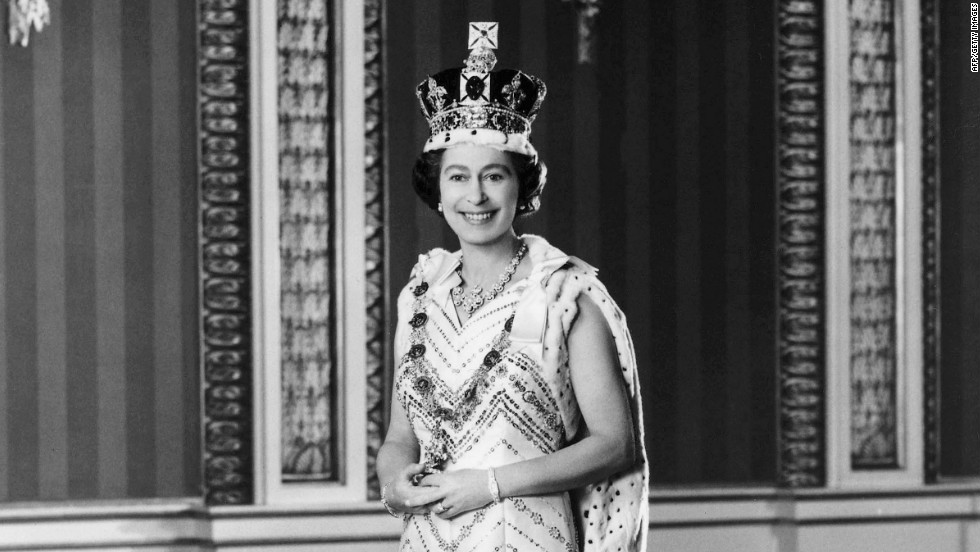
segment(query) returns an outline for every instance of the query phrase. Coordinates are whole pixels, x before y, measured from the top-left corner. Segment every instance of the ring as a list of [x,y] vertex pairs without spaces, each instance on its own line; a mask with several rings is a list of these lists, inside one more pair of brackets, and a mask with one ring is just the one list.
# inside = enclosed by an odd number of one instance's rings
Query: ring
[[438,503],[439,509],[440,509],[438,513],[443,513],[448,510],[441,501]]

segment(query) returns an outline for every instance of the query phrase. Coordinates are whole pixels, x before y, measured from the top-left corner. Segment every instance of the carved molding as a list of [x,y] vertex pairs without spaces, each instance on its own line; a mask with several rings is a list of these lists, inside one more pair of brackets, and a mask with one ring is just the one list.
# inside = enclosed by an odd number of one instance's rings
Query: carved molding
[[778,310],[778,484],[787,488],[823,486],[826,479],[825,410],[826,401],[825,362],[824,246],[825,188],[824,157],[824,24],[821,3],[815,0],[780,0],[777,4],[777,84],[778,102],[777,145],[778,231],[777,240],[779,305]]
[[939,146],[939,53],[938,0],[922,0],[920,21],[921,25],[922,117],[922,233],[924,385],[924,474],[926,483],[934,483],[938,481],[940,454],[939,440],[940,404],[939,366],[940,358],[940,294],[939,235],[940,213],[939,187],[940,183]]
[[368,489],[369,499],[380,498],[380,488],[376,470],[376,457],[383,440],[387,391],[386,379],[389,341],[387,335],[388,303],[386,291],[386,208],[384,174],[385,167],[383,74],[384,36],[384,13],[382,0],[364,0],[365,28],[365,157],[366,260],[367,350],[367,427]]
[[200,256],[203,383],[203,481],[205,502],[210,505],[247,504],[253,501],[252,410],[252,321],[249,176],[248,17],[247,0],[201,0],[199,4],[199,28],[200,192]]

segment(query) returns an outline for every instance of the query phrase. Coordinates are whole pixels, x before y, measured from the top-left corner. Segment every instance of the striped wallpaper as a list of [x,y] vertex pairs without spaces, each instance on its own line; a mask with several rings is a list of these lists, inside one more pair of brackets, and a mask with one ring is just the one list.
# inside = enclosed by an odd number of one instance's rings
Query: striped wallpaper
[[0,45],[0,464],[0,501],[20,501],[197,495],[200,478],[196,282],[196,112],[195,1],[155,2],[148,0],[49,0],[54,24],[32,37],[29,48]]
[[598,21],[597,64],[576,65],[577,31],[575,13],[569,3],[505,0],[388,2],[387,80],[391,298],[397,294],[419,252],[435,246],[457,248],[452,232],[416,198],[410,184],[410,168],[428,132],[414,96],[414,86],[428,74],[463,62],[467,21],[500,21],[499,67],[516,66],[544,79],[550,90],[533,132],[535,144],[550,170],[542,208],[522,229],[544,235],[560,247],[600,268],[600,276],[628,315],[641,367],[653,484],[773,482],[775,478],[775,247],[773,4],[741,0],[624,0],[604,2]]
[[980,92],[980,75],[969,72],[970,46],[968,33],[961,31],[969,16],[969,4],[939,2],[939,45],[940,144],[940,364],[940,475],[958,477],[980,475],[980,349],[980,219],[976,216],[980,209]]

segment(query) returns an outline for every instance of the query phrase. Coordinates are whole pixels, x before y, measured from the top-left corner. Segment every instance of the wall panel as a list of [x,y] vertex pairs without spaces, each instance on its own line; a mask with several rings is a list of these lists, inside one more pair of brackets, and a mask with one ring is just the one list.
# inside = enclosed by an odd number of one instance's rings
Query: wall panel
[[197,312],[196,74],[195,1],[181,0],[173,4],[118,0],[69,2],[53,0],[52,26],[32,36],[30,47],[0,46],[0,110],[4,140],[0,153],[0,216],[3,226],[0,268],[4,299],[0,311],[5,347],[1,347],[0,446],[4,451],[0,467],[0,501],[165,497],[198,495],[200,456],[199,437]]

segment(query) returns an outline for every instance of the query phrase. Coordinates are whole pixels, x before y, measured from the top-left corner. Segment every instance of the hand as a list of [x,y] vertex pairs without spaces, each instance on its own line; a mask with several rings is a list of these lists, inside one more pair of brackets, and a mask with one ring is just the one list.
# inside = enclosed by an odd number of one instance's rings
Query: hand
[[421,482],[426,493],[419,498],[431,505],[427,509],[443,519],[451,519],[463,513],[480,508],[492,502],[492,498],[488,484],[488,472],[483,470],[466,469],[462,470],[429,475],[423,478]]
[[390,506],[396,511],[411,514],[424,514],[430,511],[431,501],[423,498],[432,492],[427,488],[423,482],[417,487],[412,482],[414,477],[424,475],[424,464],[419,463],[408,465],[397,474],[395,478],[389,484],[386,497]]

